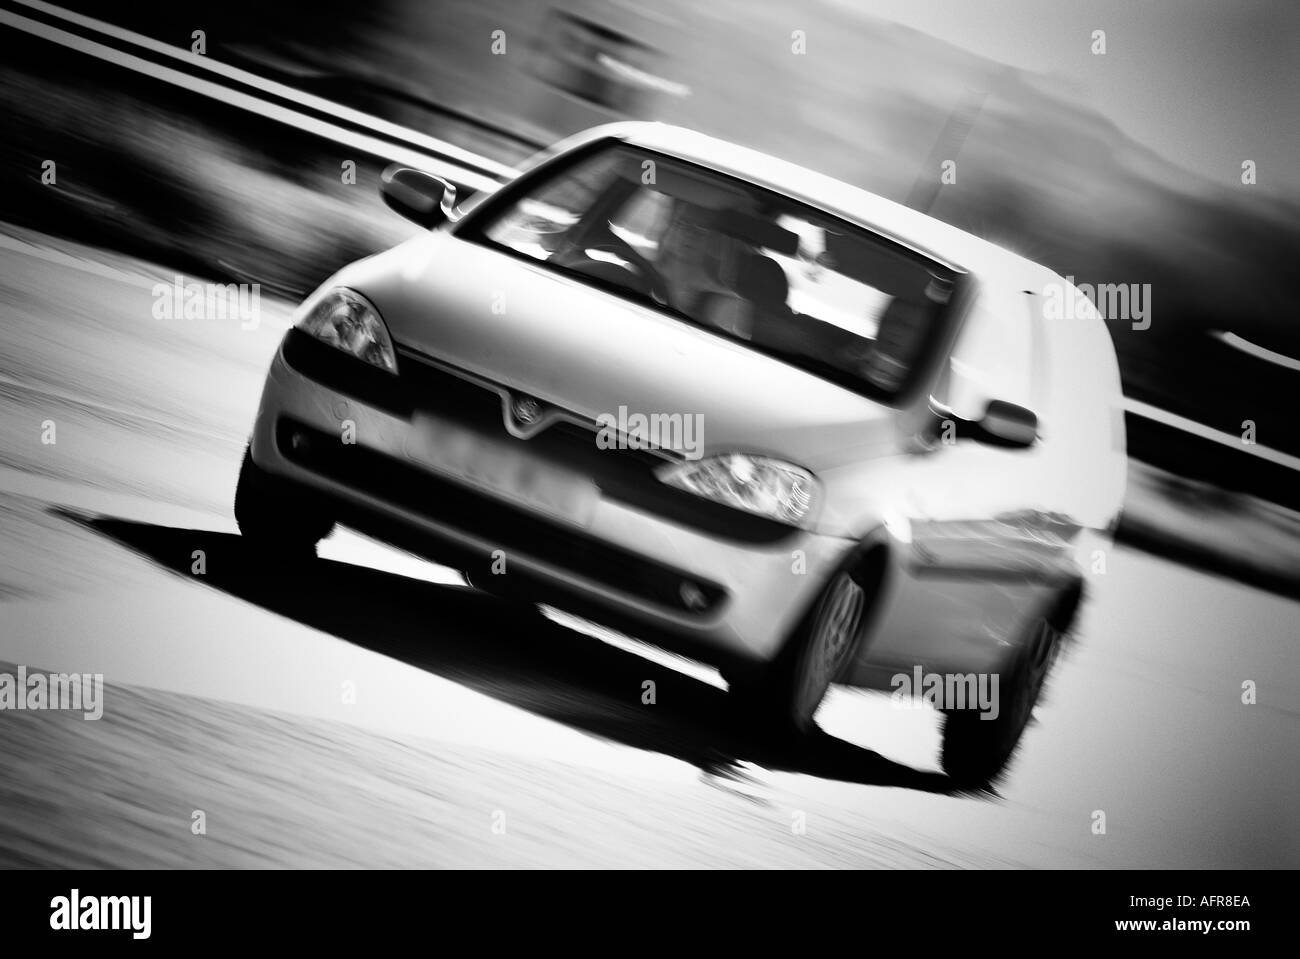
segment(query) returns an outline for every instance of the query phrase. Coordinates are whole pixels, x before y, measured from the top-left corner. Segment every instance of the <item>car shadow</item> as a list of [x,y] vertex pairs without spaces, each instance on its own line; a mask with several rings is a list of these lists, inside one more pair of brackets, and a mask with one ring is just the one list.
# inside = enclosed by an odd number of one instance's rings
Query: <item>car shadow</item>
[[[52,512],[112,540],[191,581],[194,549],[205,551],[204,584],[348,642],[436,674],[487,695],[593,735],[681,759],[720,779],[744,780],[741,762],[838,781],[952,794],[961,792],[943,773],[919,771],[817,730],[805,736],[778,741],[745,729],[722,689],[470,588],[436,584],[374,569],[310,556],[300,561],[267,563],[238,535],[162,526],[57,509]],[[645,682],[654,681],[655,704],[642,703]]]

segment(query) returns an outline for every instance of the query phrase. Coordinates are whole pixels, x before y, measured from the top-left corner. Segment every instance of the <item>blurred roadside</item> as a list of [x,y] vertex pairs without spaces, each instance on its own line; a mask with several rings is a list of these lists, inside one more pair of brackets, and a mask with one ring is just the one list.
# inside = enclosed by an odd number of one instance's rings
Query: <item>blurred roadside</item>
[[[112,15],[119,24],[188,49],[193,29],[203,29],[208,54],[509,163],[574,129],[628,116],[682,123],[804,163],[898,200],[913,194],[953,113],[969,113],[957,182],[937,191],[931,213],[1038,259],[1079,283],[1149,284],[1150,327],[1117,318],[1111,324],[1128,395],[1237,436],[1249,419],[1261,445],[1300,455],[1300,432],[1293,425],[1298,373],[1231,348],[1213,334],[1226,331],[1287,356],[1300,356],[1300,337],[1287,268],[1300,261],[1300,205],[1262,204],[1246,190],[1203,181],[1155,156],[1046,78],[1011,71],[930,38],[827,3],[800,8],[800,20],[818,40],[817,57],[791,55],[789,16],[728,0],[702,13],[676,2],[650,10],[618,3],[546,5],[388,0],[359,9],[343,4],[189,4],[183,13],[149,0]],[[0,195],[0,219],[217,278],[260,282],[272,293],[299,297],[343,264],[411,236],[415,229],[385,210],[376,192],[383,159],[355,155],[336,145],[43,43],[17,43],[13,31],[1,30],[0,102],[11,127],[0,167],[10,188]],[[1261,501],[1255,493],[1295,507],[1300,483],[1252,471],[1248,456],[1208,469],[1217,452],[1176,451],[1155,440],[1129,447],[1150,465],[1136,465],[1124,536],[1275,589],[1300,583],[1300,545],[1294,513]],[[56,182],[41,181],[44,162],[56,163]]]
[[0,217],[11,222],[154,260],[209,277],[260,282],[271,291],[300,296],[345,263],[401,241],[416,230],[386,211],[378,196],[380,165],[357,157],[356,185],[342,183],[341,162],[324,143],[306,141],[268,122],[249,126],[238,111],[197,111],[188,99],[75,54],[60,55],[54,70],[44,48],[17,51],[0,66],[0,105],[9,121],[8,147],[0,156],[0,171],[9,187],[0,198]]

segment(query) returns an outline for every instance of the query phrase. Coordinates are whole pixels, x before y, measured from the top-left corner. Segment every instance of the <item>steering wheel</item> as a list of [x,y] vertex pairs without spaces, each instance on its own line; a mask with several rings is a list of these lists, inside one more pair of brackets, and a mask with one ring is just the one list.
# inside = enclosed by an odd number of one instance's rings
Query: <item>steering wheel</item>
[[[609,241],[566,251],[553,258],[557,264],[566,268],[599,276],[612,278],[616,274],[620,281],[629,275],[637,280],[633,288],[666,305],[669,301],[667,283],[649,261],[625,241],[613,236]],[[603,254],[624,261],[627,265],[613,262],[598,254]]]

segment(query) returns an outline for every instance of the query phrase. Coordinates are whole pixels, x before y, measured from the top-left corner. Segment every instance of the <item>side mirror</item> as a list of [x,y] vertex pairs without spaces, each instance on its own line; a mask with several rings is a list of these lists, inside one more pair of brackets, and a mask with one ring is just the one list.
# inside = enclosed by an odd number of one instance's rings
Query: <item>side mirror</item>
[[1036,414],[1024,407],[1003,400],[992,400],[987,403],[983,416],[977,420],[969,419],[960,415],[931,396],[929,409],[939,423],[950,423],[955,426],[955,437],[996,446],[1014,448],[1027,448],[1034,445],[1038,438],[1038,422]]
[[414,169],[391,165],[383,173],[380,193],[385,203],[398,214],[427,229],[432,229],[449,220],[457,219],[454,209],[456,201],[456,187],[444,179]]
[[1025,408],[1012,403],[1000,400],[993,400],[988,403],[984,416],[977,423],[985,442],[1020,448],[1030,447],[1038,440],[1038,421],[1035,413]]

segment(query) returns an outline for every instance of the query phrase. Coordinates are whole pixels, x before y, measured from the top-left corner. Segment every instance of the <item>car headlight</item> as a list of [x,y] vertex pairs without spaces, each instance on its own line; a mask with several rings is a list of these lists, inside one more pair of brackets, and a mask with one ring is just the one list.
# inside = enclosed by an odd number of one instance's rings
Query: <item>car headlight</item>
[[374,306],[358,293],[346,288],[338,287],[329,290],[318,298],[304,304],[302,315],[296,325],[302,331],[357,358],[391,373],[396,373],[397,367],[394,348],[386,327]]
[[667,465],[658,469],[655,474],[664,483],[747,512],[786,523],[797,525],[806,517],[812,505],[815,481],[808,471],[781,461],[762,456],[734,453],[728,453],[690,462]]

